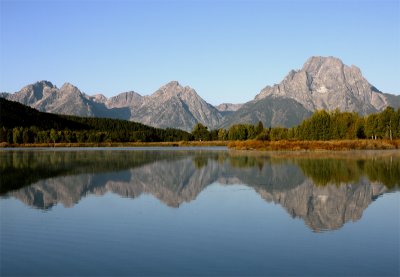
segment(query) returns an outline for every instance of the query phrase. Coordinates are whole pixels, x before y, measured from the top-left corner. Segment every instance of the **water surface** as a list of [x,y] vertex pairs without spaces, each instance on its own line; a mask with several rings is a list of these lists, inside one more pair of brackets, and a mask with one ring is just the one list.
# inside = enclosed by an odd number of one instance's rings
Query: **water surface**
[[281,153],[259,154],[244,152],[228,152],[224,148],[180,149],[173,148],[107,149],[28,149],[0,151],[1,275],[339,275],[399,275],[399,203],[400,155],[398,151],[333,153]]

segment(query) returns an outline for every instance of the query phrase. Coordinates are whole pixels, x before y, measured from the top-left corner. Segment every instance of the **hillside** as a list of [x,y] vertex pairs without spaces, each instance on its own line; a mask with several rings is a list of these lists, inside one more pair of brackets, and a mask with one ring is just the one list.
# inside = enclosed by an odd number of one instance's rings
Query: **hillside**
[[305,119],[309,117],[312,113],[304,108],[301,104],[293,100],[294,99],[266,97],[257,101],[251,101],[241,106],[237,111],[232,113],[225,117],[221,127],[228,128],[233,125],[240,123],[255,124],[260,121],[267,127],[273,126],[275,127],[279,126],[292,127],[300,124]]
[[26,106],[17,102],[7,100],[3,98],[0,98],[0,127],[10,128],[19,127],[28,127],[35,126],[41,129],[69,129],[73,130],[90,129],[89,126],[82,124],[62,116],[55,114],[41,112],[28,106]]
[[[31,136],[31,142],[36,139],[40,131],[47,131],[45,135],[48,140],[50,136],[49,131],[53,129],[59,132],[58,136],[61,137],[67,133],[75,135],[75,141],[79,140],[77,136],[82,135],[84,141],[90,141],[90,135],[94,136],[93,140],[96,142],[104,141],[108,139],[115,141],[167,141],[190,140],[192,135],[182,130],[170,129],[161,129],[152,127],[139,123],[123,120],[103,118],[95,118],[59,115],[41,112],[26,106],[19,103],[0,98],[0,127],[13,134],[13,128],[18,127],[24,128],[30,132]],[[3,142],[8,140],[2,138]]]

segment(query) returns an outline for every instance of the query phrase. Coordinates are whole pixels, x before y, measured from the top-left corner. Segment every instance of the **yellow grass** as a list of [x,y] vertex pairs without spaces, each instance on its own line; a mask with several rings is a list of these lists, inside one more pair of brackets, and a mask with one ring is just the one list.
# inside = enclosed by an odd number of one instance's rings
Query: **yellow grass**
[[268,141],[249,140],[245,141],[233,141],[228,144],[229,148],[237,150],[249,150],[272,151],[297,151],[301,150],[306,151],[330,151],[353,150],[375,150],[398,149],[400,148],[400,140],[342,140],[320,141],[290,141],[286,140],[278,141]]
[[116,142],[94,143],[40,143],[18,144],[9,144],[4,142],[0,144],[0,148],[13,147],[176,147],[199,146],[227,146],[228,142],[224,141],[180,141],[178,142],[122,142],[120,143]]
[[286,140],[278,141],[270,141],[249,140],[245,141],[190,141],[168,142],[129,142],[119,143],[115,142],[97,143],[46,143],[16,144],[0,143],[0,148],[13,147],[167,147],[204,146],[228,146],[228,148],[236,150],[248,150],[271,151],[329,151],[352,150],[377,150],[400,149],[400,140],[342,140],[320,141],[290,141]]

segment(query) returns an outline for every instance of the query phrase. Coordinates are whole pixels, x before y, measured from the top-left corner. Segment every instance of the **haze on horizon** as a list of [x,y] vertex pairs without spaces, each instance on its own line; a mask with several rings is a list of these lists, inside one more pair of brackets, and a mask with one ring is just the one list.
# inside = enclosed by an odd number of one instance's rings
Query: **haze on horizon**
[[60,87],[64,82],[71,82],[89,95],[101,93],[109,97],[125,91],[133,90],[143,95],[150,94],[169,81],[174,80],[192,87],[208,102],[215,105],[223,102],[242,103],[250,100],[265,86],[280,82],[291,69],[299,69],[310,56],[334,56],[342,59],[345,64],[358,66],[366,79],[383,92],[400,94],[400,81],[398,74],[400,59],[400,1],[368,1],[358,0],[342,1],[122,1],[0,1],[0,7],[0,91],[15,92],[30,83],[40,80],[48,80]]

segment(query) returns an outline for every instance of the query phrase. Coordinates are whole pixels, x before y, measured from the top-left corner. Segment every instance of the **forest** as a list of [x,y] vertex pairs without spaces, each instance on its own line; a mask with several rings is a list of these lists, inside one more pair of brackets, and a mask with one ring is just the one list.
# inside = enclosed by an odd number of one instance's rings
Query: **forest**
[[309,118],[305,120],[298,126],[290,128],[265,126],[260,122],[254,125],[250,124],[236,124],[227,129],[222,128],[210,130],[201,123],[196,124],[191,133],[176,129],[163,129],[151,127],[140,123],[106,118],[94,118],[60,115],[40,112],[27,106],[0,98],[0,142],[10,144],[51,143],[93,143],[116,142],[165,142],[188,141],[238,141],[249,140],[272,141],[288,140],[299,141],[327,141],[331,140],[378,139],[392,140],[400,139],[400,109],[396,110],[390,107],[379,113],[371,114],[367,116],[361,116],[357,113],[343,112],[336,110],[330,112],[323,110],[317,111]]
[[305,120],[298,126],[292,128],[276,127],[269,127],[265,128],[261,122],[255,125],[247,124],[239,124],[231,126],[229,129],[221,129],[208,131],[207,127],[197,123],[192,132],[195,140],[247,140],[252,139],[268,141],[291,140],[300,140],[309,141],[320,140],[324,141],[331,140],[373,139],[400,139],[400,109],[395,110],[389,106],[384,111],[366,116],[361,116],[357,113],[343,112],[336,110],[330,112],[323,110],[317,111],[309,118]]
[[10,144],[45,143],[81,143],[88,142],[92,143],[109,142],[136,142],[134,141],[147,142],[182,141],[188,141],[192,139],[191,133],[176,129],[162,129],[152,127],[139,123],[122,120],[105,118],[95,118],[59,115],[41,112],[21,104],[0,98],[0,142],[5,142]]

